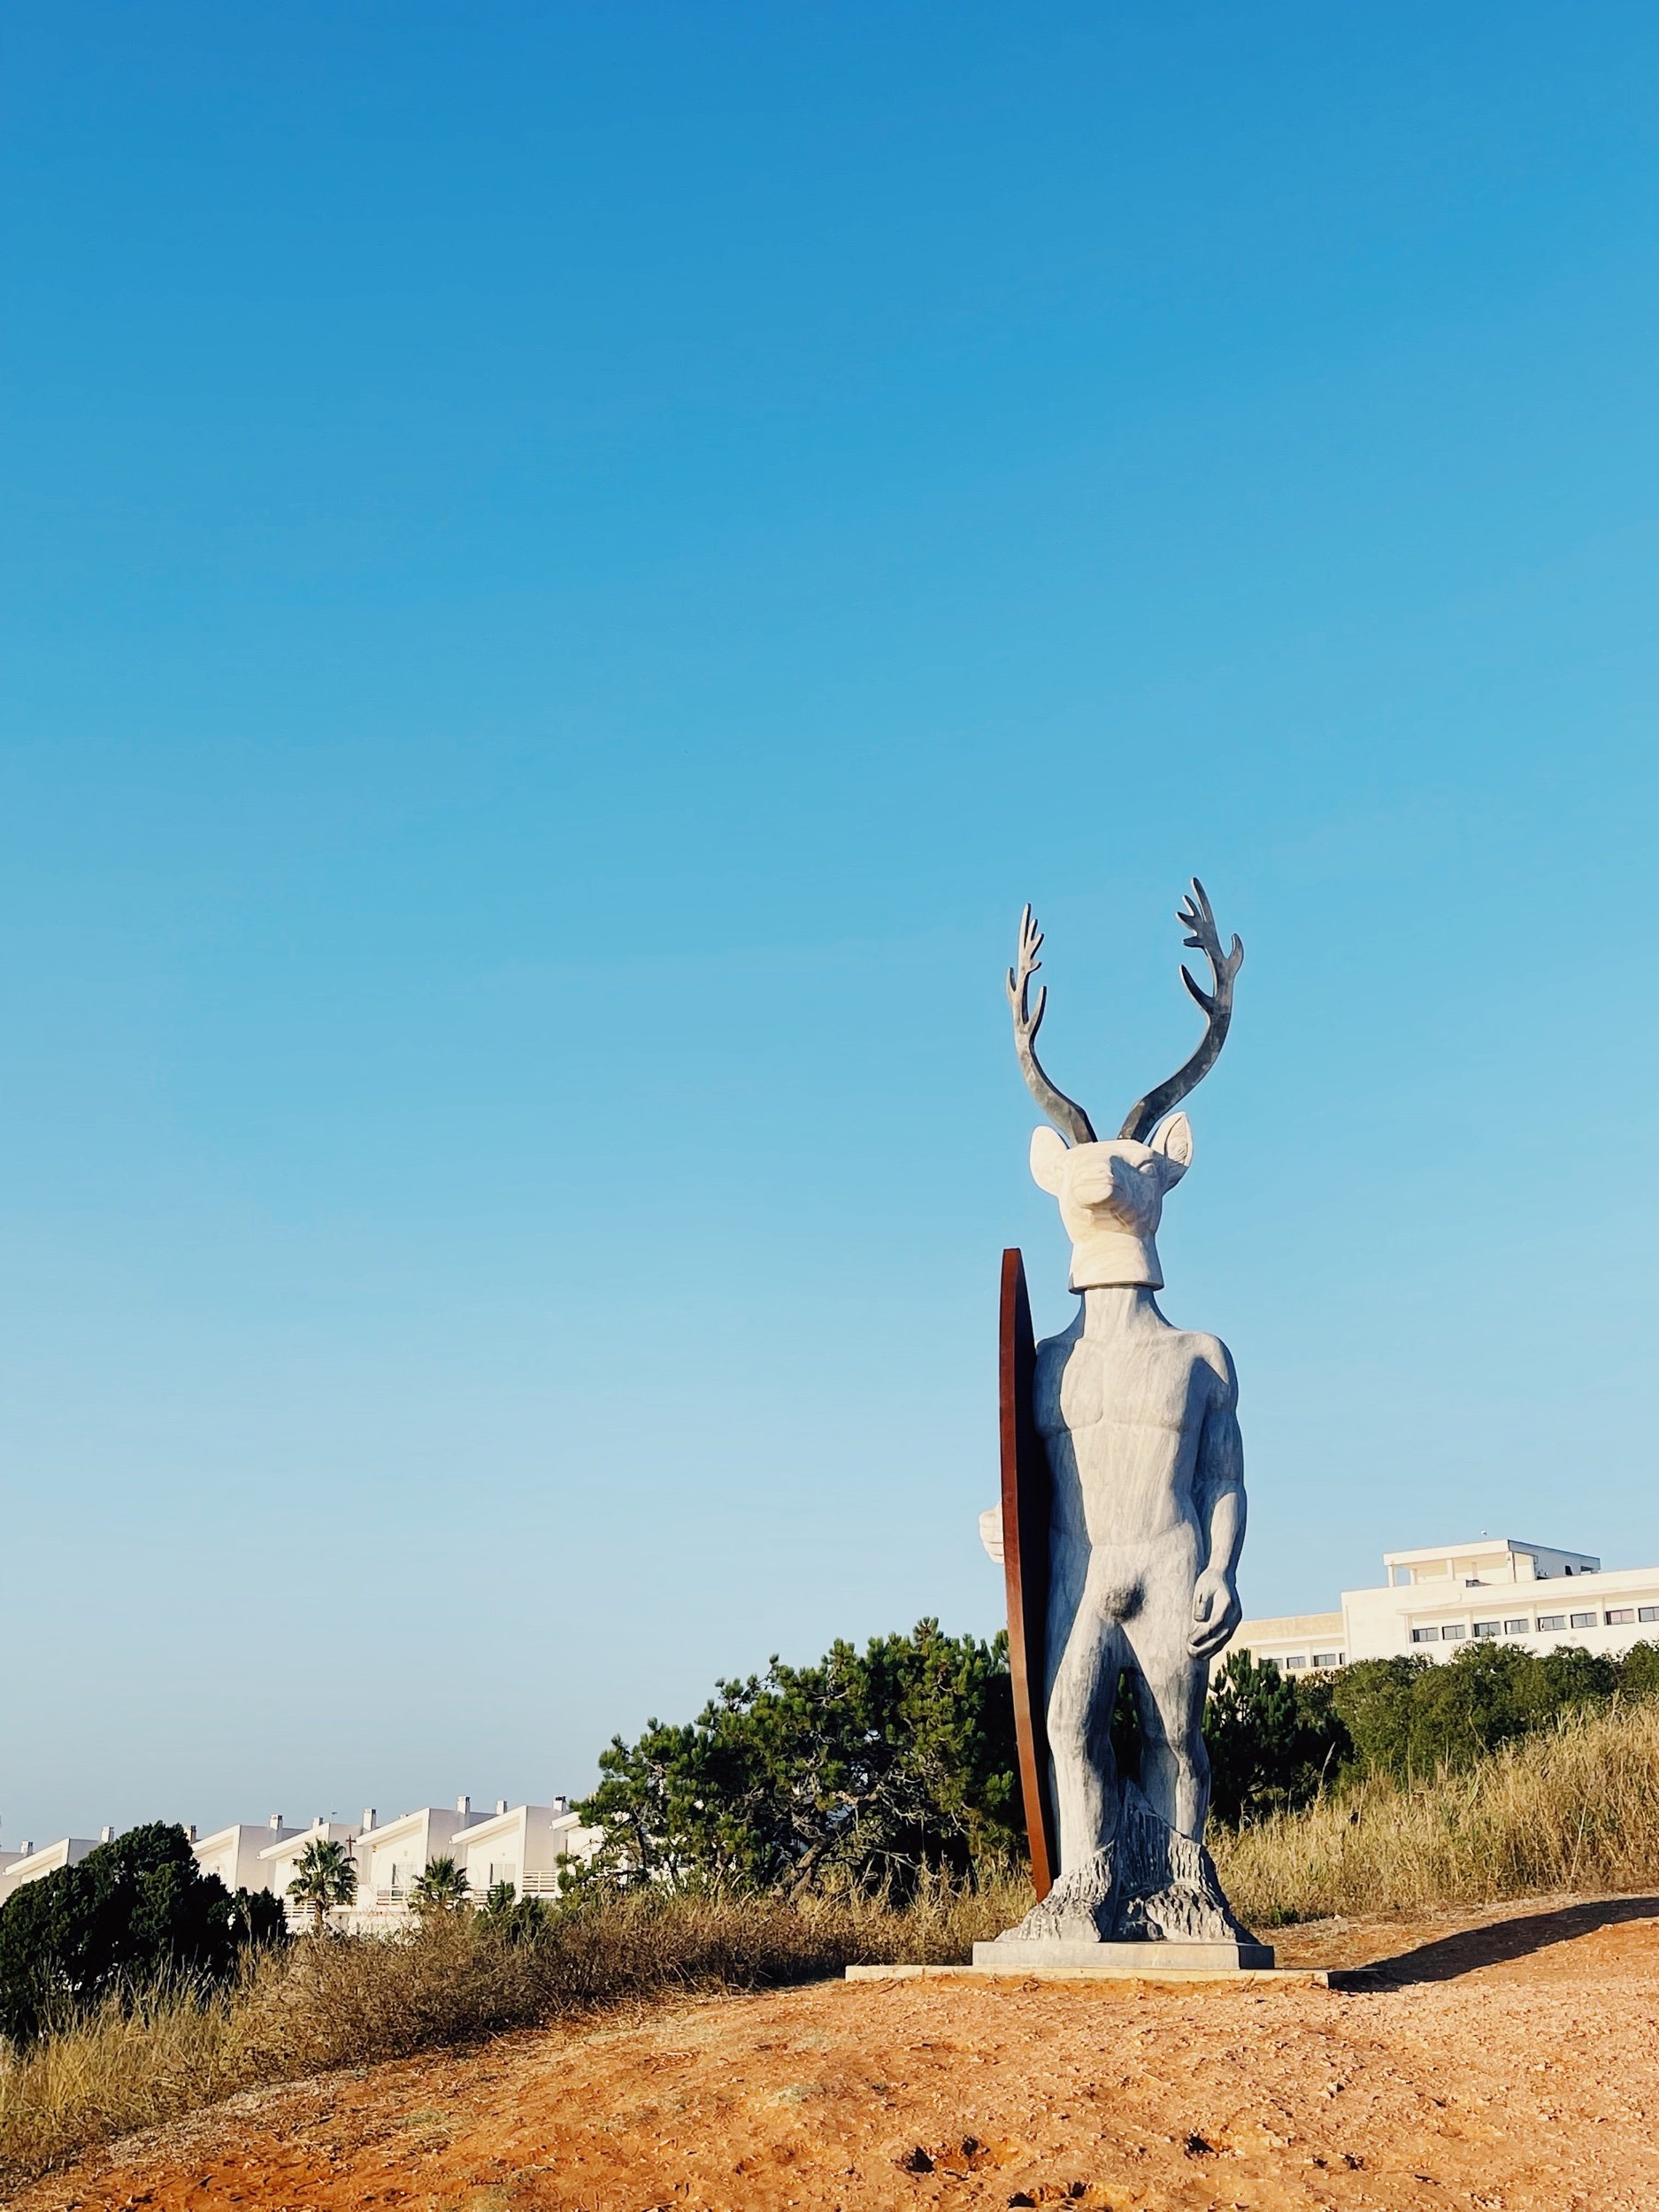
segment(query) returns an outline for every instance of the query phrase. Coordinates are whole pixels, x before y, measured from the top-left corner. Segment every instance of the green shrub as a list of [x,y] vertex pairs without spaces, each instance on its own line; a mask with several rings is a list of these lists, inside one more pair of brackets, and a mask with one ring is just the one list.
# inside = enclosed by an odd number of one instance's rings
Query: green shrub
[[1527,1655],[1527,1664],[1517,1679],[1517,1701],[1528,1725],[1536,1725],[1604,1705],[1622,1686],[1622,1670],[1617,1661],[1576,1647],[1564,1647],[1540,1655]]
[[1645,1640],[1635,1645],[1624,1655],[1618,1666],[1620,1694],[1633,1701],[1659,1695],[1659,1645]]
[[976,1862],[993,1863],[1019,1850],[1023,1839],[1005,1639],[950,1638],[926,1619],[910,1635],[874,1639],[862,1653],[841,1641],[816,1666],[787,1667],[774,1656],[764,1677],[717,1684],[718,1695],[689,1725],[651,1723],[634,1745],[617,1738],[601,1757],[602,1783],[580,1809],[586,1820],[604,1829],[606,1841],[586,1880],[643,1880],[684,1891],[810,1890],[833,1875],[866,1890],[904,1895],[926,1869],[964,1877]]
[[1355,1663],[1332,1678],[1332,1697],[1353,1743],[1355,1769],[1362,1774],[1386,1774],[1398,1781],[1468,1766],[1472,1761],[1538,1729],[1604,1707],[1617,1694],[1639,1699],[1659,1692],[1659,1648],[1644,1642],[1618,1661],[1570,1645],[1540,1655],[1517,1645],[1493,1640],[1468,1644],[1449,1663],[1439,1663],[1423,1655]]
[[27,2043],[50,2021],[97,2006],[112,1993],[173,1974],[207,1985],[227,1980],[249,1943],[272,1940],[281,1916],[275,1901],[231,1894],[217,1877],[202,1875],[184,1829],[157,1822],[134,1829],[90,1852],[85,1859],[16,1890],[0,1907],[0,2032],[15,2043]]
[[1306,1803],[1352,1755],[1351,1739],[1334,1706],[1331,1678],[1323,1675],[1298,1679],[1284,1674],[1271,1660],[1258,1661],[1242,1648],[1227,1658],[1213,1678],[1202,1726],[1211,1770],[1211,1809],[1215,1818],[1228,1824]]
[[503,1881],[490,1886],[477,1916],[479,1928],[512,1945],[537,1940],[552,1927],[558,1908],[552,1900],[533,1896],[518,1897],[511,1881]]

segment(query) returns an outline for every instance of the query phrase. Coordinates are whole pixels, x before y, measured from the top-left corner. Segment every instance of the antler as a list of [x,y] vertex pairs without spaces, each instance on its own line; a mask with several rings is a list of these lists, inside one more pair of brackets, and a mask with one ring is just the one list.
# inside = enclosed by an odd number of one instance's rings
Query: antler
[[1046,1009],[1046,985],[1039,987],[1034,1007],[1026,1008],[1029,980],[1041,964],[1037,956],[1044,939],[1028,903],[1022,912],[1017,969],[1008,971],[1006,987],[1012,1014],[1017,1053],[1026,1084],[1042,1111],[1074,1144],[1095,1142],[1095,1133],[1085,1110],[1050,1083],[1035,1056],[1033,1044]]
[[1243,946],[1235,933],[1230,951],[1224,956],[1210,900],[1196,877],[1176,917],[1190,933],[1183,941],[1187,947],[1202,951],[1211,970],[1212,991],[1202,989],[1184,964],[1181,969],[1182,980],[1206,1016],[1206,1032],[1195,1051],[1174,1075],[1134,1104],[1121,1127],[1119,1137],[1146,1142],[1158,1121],[1202,1079],[1220,1054],[1231,1021],[1233,982],[1243,961]]

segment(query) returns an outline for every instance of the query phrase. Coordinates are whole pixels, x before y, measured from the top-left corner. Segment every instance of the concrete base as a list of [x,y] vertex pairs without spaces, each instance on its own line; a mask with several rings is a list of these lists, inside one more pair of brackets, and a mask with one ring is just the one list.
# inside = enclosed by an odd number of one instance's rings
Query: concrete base
[[1151,1941],[1098,1942],[1003,1938],[973,1946],[973,1964],[978,1969],[1016,1973],[1060,1967],[1100,1970],[1163,1972],[1177,1969],[1217,1972],[1273,1970],[1275,1963],[1274,1947],[1261,1943],[1173,1939]]

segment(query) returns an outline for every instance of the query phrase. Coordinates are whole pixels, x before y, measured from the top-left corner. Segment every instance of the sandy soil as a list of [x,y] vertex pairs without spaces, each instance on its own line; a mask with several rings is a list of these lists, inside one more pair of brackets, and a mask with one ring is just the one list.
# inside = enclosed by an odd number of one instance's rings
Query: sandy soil
[[1485,1912],[1323,1924],[1282,1941],[1283,1962],[1348,1966],[1380,1961],[1362,1987],[919,1983],[833,1985],[679,2005],[598,2031],[517,2034],[485,2047],[246,2097],[26,2192],[19,2212],[145,2207],[148,2212],[340,2212],[342,2208],[412,2208],[414,2212],[778,2212],[1076,2204],[1087,2212],[1233,2212],[1233,2208],[1480,2208],[1486,2212],[1659,2207],[1659,1897],[1592,1901],[1543,1900]]

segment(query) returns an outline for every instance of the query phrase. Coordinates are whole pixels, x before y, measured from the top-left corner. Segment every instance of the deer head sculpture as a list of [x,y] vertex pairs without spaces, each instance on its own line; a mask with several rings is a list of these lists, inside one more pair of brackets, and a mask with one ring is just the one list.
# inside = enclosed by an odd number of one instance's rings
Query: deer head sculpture
[[1210,989],[1203,989],[1183,964],[1181,979],[1205,1015],[1206,1031],[1196,1049],[1176,1072],[1132,1106],[1116,1139],[1101,1141],[1083,1108],[1054,1087],[1035,1056],[1034,1043],[1046,1008],[1046,985],[1027,1002],[1043,937],[1028,905],[1022,913],[1017,966],[1006,977],[1017,1052],[1027,1086],[1051,1124],[1033,1133],[1030,1156],[1032,1174],[1041,1187],[1056,1196],[1073,1248],[1071,1282],[1073,1291],[1111,1286],[1163,1286],[1156,1241],[1164,1197],[1187,1169],[1194,1148],[1187,1115],[1170,1111],[1195,1087],[1219,1056],[1231,1023],[1233,982],[1243,962],[1243,947],[1236,933],[1224,954],[1208,895],[1195,877],[1176,916],[1188,933],[1184,944],[1203,953],[1210,969]]

